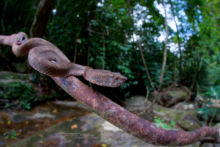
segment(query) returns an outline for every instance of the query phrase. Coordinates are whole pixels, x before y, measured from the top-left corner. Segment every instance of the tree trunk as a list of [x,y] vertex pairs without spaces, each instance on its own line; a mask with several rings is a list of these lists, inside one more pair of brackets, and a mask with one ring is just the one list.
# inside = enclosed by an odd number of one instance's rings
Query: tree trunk
[[[155,88],[152,81],[149,71],[148,67],[145,60],[143,52],[141,43],[139,39],[137,39],[138,45],[140,52],[141,56],[145,69],[148,79],[152,88],[155,89]],[[137,36],[138,34],[137,29],[135,26],[135,32]]]
[[105,37],[103,35],[103,50],[102,63],[102,69],[105,69],[105,56],[106,52],[105,41]]
[[171,7],[171,9],[174,21],[177,31],[177,37],[178,45],[178,49],[180,57],[179,64],[179,77],[181,80],[182,72],[182,56],[181,43],[179,35],[179,28],[177,24],[176,19],[175,20],[176,15],[174,11],[174,8],[171,0],[169,0]]
[[163,62],[161,72],[160,78],[158,92],[161,88],[162,84],[165,71],[167,56],[167,48],[168,34],[167,18],[166,8],[165,4],[165,0],[163,0],[163,5],[165,13],[165,21],[164,19],[165,23],[165,33],[166,31],[165,38],[165,42],[164,51]]
[[46,26],[48,22],[50,14],[51,14],[55,1],[56,0],[40,0],[35,16],[35,17],[30,30],[30,37],[39,37],[43,36],[43,35],[45,31]]
[[76,63],[78,51],[77,48],[77,41],[75,44],[74,53],[74,57],[73,62]]

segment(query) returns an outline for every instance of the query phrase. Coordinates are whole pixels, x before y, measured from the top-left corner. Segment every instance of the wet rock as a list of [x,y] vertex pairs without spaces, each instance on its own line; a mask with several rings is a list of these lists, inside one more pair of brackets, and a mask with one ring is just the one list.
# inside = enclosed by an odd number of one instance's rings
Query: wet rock
[[33,120],[37,119],[48,118],[54,119],[55,117],[55,116],[49,113],[35,113],[35,114],[29,117],[29,118]]
[[3,147],[7,145],[5,144],[7,143],[0,141],[0,146],[4,146]]
[[180,102],[182,103],[179,103],[173,106],[172,108],[182,110],[196,110],[196,106],[194,104],[190,103]]
[[202,147],[220,147],[220,144],[207,143],[206,143],[202,145],[200,146]]
[[6,123],[10,120],[10,118],[8,114],[4,112],[0,112],[0,125],[2,125]]
[[151,101],[156,100],[157,103],[163,106],[169,107],[175,105],[173,104],[177,104],[177,103],[182,101],[186,101],[190,100],[191,96],[191,93],[188,88],[184,87],[169,87],[164,89],[161,92],[155,91],[151,94],[152,99],[153,100]]
[[125,103],[125,108],[130,111],[135,112],[141,112],[146,109],[149,104],[147,98],[142,96],[132,96],[132,97],[126,100]]
[[176,127],[181,129],[188,130],[194,130],[200,127],[200,122],[197,117],[197,112],[195,109],[193,110],[176,109],[168,108],[155,104],[152,107],[152,103],[145,98],[147,97],[140,96],[136,96],[126,101],[126,109],[132,112],[149,121],[154,122],[155,118],[155,116],[163,120],[169,124],[172,120],[173,121],[177,124]]
[[88,109],[88,107],[86,107],[86,106],[82,104],[77,102],[76,100],[75,102],[73,98],[73,101],[65,101],[57,100],[52,102],[53,104],[58,105],[65,107],[72,107],[77,108],[75,107],[86,109]]
[[[72,105],[62,105],[69,102],[54,102],[39,106],[29,111],[14,112],[11,114],[6,113],[11,120],[11,127],[16,130],[16,132],[20,134],[17,138],[17,142],[13,144],[10,144],[10,146],[15,147],[40,147],[48,146],[55,147],[67,147],[78,146],[82,147],[93,146],[130,147],[130,146],[141,147],[153,147],[154,145],[149,144],[137,138],[115,126],[94,113],[90,113],[86,110],[82,108],[78,107],[80,105],[75,104],[70,101]],[[172,117],[176,119],[178,123],[177,115],[184,116],[183,111],[177,110],[167,109],[163,107],[155,105],[155,114],[163,118],[172,118],[171,113],[176,117]],[[146,108],[143,104],[144,101],[146,105],[150,104],[145,97],[138,97],[138,103],[133,103],[134,100],[130,101],[131,104],[134,104],[136,109],[132,109],[137,112],[136,110],[141,111],[137,104],[141,103],[142,107],[140,108],[145,108],[145,113],[147,113]],[[56,116],[54,117],[37,117],[38,119],[31,120],[31,116],[39,116],[39,112],[41,114],[47,114],[44,116]],[[5,142],[1,140],[1,134],[0,137],[0,144],[2,141],[3,145]],[[15,117],[17,122],[18,123],[14,123]],[[195,146],[198,144],[194,144],[189,146]],[[25,117],[21,117],[23,113]],[[140,116],[144,118],[143,114]],[[22,137],[26,139],[21,140]],[[21,126],[23,123],[23,129]],[[129,104],[127,102],[127,107]]]
[[[73,118],[85,115],[91,112],[88,111],[88,110],[81,107],[80,106],[77,101],[71,102],[73,101],[69,101],[61,102],[60,100],[60,103],[70,103],[73,105],[71,106],[60,105],[54,104],[57,102],[53,102],[51,101],[44,104],[35,107],[31,109],[31,111],[16,110],[10,111],[0,112],[0,143],[9,144],[21,140],[49,127],[61,122],[65,121],[70,120]],[[55,138],[54,138],[50,136],[48,138],[44,138],[42,146],[46,144],[48,145],[54,139],[60,138],[58,139],[61,140],[55,144],[64,145],[60,142],[63,142],[63,137],[58,136],[60,137],[55,136]],[[18,134],[15,139],[11,139],[10,136],[11,132],[16,132],[16,134]],[[2,134],[6,133],[9,134],[9,139],[8,139]],[[77,128],[78,127],[73,125],[71,129]],[[52,136],[56,134],[55,132]],[[37,147],[41,144],[38,144]]]
[[[61,146],[69,147],[76,146],[85,147],[101,146],[122,147],[154,147],[154,145],[145,142],[137,138],[106,121],[97,115],[92,113],[71,120],[60,123],[47,129],[47,131],[42,131],[28,138],[17,143],[12,145],[12,147],[17,147],[30,146],[34,147],[43,146],[49,146],[51,145],[57,147],[63,147]],[[198,144],[194,144],[187,147],[192,147]],[[72,127],[73,125],[78,126],[73,128]]]
[[67,143],[67,141],[64,135],[57,133],[55,134],[49,135],[48,137],[43,140],[42,139],[39,143],[38,141],[38,146],[41,147],[66,147]]
[[215,127],[220,128],[220,123],[217,123],[215,126]]

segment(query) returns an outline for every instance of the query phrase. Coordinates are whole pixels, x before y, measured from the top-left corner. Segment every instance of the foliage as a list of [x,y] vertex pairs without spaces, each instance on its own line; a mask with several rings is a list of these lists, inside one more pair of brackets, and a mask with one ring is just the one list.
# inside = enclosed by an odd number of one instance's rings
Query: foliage
[[[36,9],[37,3],[39,1],[33,0],[24,0],[20,1],[16,0],[1,0],[0,3],[0,8],[1,6],[0,13],[0,34],[8,35],[22,31],[26,32],[28,34],[30,28],[33,20]],[[26,58],[21,59],[17,59],[11,52],[11,51],[10,47],[0,46],[0,70],[11,70],[15,72],[16,67],[12,64],[18,62],[23,63],[27,60],[23,60]]]
[[3,135],[6,139],[16,139],[17,135],[16,131],[13,129],[12,128],[11,132],[4,132]]
[[[26,83],[23,81],[17,81],[19,82],[14,82],[10,84],[9,83],[7,87],[3,87],[3,89],[0,93],[0,97],[3,97],[7,99],[18,99],[18,103],[20,107],[25,109],[29,109],[31,108],[31,104],[30,103],[34,101],[35,96],[34,94],[35,92],[31,84]],[[8,107],[10,106],[5,106]]]
[[[215,108],[202,107],[198,109],[198,113],[201,115],[202,119],[206,121],[211,119],[215,117],[216,115],[220,113],[220,110],[219,110]],[[207,104],[209,104],[208,102]]]
[[170,125],[168,124],[163,120],[158,117],[156,117],[155,116],[154,121],[157,127],[162,128],[169,130],[170,130],[174,128],[175,128],[176,124],[175,121],[172,120],[170,123]]
[[220,86],[218,85],[219,86],[214,86],[216,87],[211,86],[204,90],[205,91],[201,93],[204,98],[207,101],[202,105],[204,106],[198,109],[198,113],[202,115],[200,116],[205,120],[209,120],[210,118],[214,118],[215,116],[216,115],[220,113],[220,112],[219,108],[209,108],[208,106],[213,104],[213,103],[212,99],[220,101]]

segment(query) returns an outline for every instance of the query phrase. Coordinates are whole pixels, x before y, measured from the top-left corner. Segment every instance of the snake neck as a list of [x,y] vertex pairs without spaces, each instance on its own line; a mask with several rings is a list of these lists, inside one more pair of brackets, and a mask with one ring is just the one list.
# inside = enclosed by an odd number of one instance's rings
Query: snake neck
[[91,67],[79,65],[80,64],[70,63],[70,69],[68,75],[69,76],[73,75],[76,76],[83,76],[88,69],[91,69]]
[[7,41],[6,41],[8,37],[9,36],[1,35],[0,36],[0,44],[7,45],[8,45]]
[[21,45],[13,44],[12,46],[12,50],[14,54],[18,57],[24,56],[24,55],[28,54],[30,50],[36,47],[42,46],[51,45],[51,43],[43,39],[39,38],[32,38],[28,40],[27,40],[23,43]]
[[11,35],[7,36],[9,35],[0,35],[0,44],[12,46],[16,41],[16,34]]

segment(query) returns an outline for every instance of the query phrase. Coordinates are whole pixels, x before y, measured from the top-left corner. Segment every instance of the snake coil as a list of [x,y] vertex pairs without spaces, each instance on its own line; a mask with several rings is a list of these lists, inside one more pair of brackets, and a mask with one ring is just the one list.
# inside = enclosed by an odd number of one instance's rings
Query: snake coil
[[11,45],[13,53],[18,57],[24,56],[24,55],[28,54],[28,62],[32,68],[33,67],[36,70],[43,74],[54,77],[65,77],[73,75],[76,76],[82,76],[87,80],[92,83],[97,85],[109,87],[117,87],[122,85],[123,83],[127,78],[123,76],[119,73],[111,72],[106,70],[94,69],[90,67],[86,66],[78,65],[80,64],[71,63],[69,59],[54,45],[48,41],[40,38],[34,38],[28,39],[27,35],[25,33],[21,32],[20,33],[14,34],[8,37],[8,45]]

